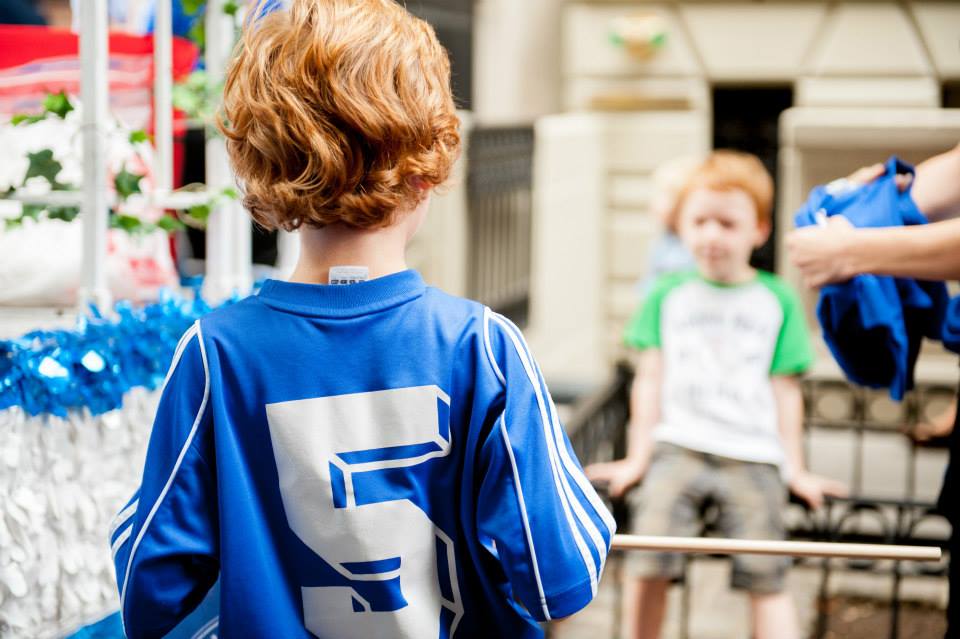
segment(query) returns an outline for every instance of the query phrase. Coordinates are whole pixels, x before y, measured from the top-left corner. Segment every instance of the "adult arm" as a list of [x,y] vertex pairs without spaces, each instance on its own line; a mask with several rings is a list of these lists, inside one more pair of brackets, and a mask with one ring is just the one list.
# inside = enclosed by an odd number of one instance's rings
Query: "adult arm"
[[932,221],[939,221],[960,215],[960,144],[946,152],[932,157],[917,165],[912,192],[912,196],[919,209]]
[[960,218],[942,221],[920,226],[854,229],[842,216],[833,216],[826,227],[809,227],[793,231],[787,238],[787,246],[792,262],[800,270],[806,284],[813,287],[846,280],[863,273],[931,280],[960,279]]

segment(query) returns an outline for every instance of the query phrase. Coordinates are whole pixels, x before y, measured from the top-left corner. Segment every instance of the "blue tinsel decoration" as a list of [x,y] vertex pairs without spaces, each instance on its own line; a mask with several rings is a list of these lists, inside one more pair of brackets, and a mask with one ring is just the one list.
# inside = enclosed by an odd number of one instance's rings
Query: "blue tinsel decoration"
[[20,405],[30,416],[51,414],[66,418],[68,411],[86,408],[95,416],[120,407],[125,393],[135,387],[156,388],[163,379],[179,338],[194,321],[212,309],[200,296],[190,301],[165,292],[157,303],[141,306],[123,302],[116,304],[114,317],[105,318],[93,307],[89,316],[81,317],[75,330],[34,331],[14,340],[0,340],[0,410]]

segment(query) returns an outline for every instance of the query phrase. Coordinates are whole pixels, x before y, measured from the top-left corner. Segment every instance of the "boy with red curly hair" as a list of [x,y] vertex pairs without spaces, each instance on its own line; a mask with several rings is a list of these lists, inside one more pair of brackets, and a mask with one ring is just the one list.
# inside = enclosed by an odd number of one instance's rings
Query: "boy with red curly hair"
[[[637,351],[626,459],[589,466],[586,471],[595,480],[607,483],[612,497],[622,496],[642,479],[642,485],[630,494],[633,532],[641,535],[693,537],[702,531],[704,510],[715,505],[720,535],[740,539],[783,539],[785,532],[781,513],[789,490],[817,509],[826,496],[844,493],[843,485],[807,471],[802,444],[803,400],[800,376],[812,366],[814,356],[801,303],[792,289],[776,276],[750,267],[750,254],[769,237],[774,192],[772,179],[758,158],[742,152],[715,150],[688,174],[676,200],[678,234],[696,262],[692,270],[665,274],[656,280],[624,332],[625,343]],[[752,635],[758,639],[797,639],[801,633],[791,593],[785,587],[790,558],[753,555],[735,555],[730,586],[750,594]],[[624,599],[626,638],[653,639],[659,637],[670,583],[685,576],[684,559],[676,553],[633,553],[628,559]]]
[[220,635],[255,637],[541,637],[539,622],[572,614],[595,596],[614,526],[573,455],[542,376],[520,332],[509,320],[474,302],[452,297],[428,286],[404,262],[404,248],[424,219],[432,190],[446,180],[459,151],[458,122],[449,85],[449,61],[430,27],[390,0],[293,0],[289,7],[249,21],[227,76],[222,127],[248,210],[264,228],[300,229],[301,257],[290,281],[267,281],[258,295],[204,317],[182,337],[164,387],[148,449],[141,488],[117,517],[112,535],[126,636],[162,636],[190,613],[220,574]]

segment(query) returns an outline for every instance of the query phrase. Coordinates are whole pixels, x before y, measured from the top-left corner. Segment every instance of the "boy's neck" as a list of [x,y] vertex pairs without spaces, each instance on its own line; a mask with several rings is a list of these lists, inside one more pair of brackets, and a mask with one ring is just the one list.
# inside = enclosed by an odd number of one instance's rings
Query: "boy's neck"
[[301,246],[300,256],[295,269],[288,281],[315,284],[328,284],[330,268],[338,266],[366,266],[371,279],[406,270],[405,248],[408,240],[407,231],[403,225],[392,225],[385,228],[370,230],[357,229],[336,223],[323,228],[305,227],[300,228]]
[[747,264],[741,269],[737,269],[736,272],[725,274],[719,277],[712,277],[700,269],[698,269],[701,277],[709,282],[723,286],[735,286],[753,281],[756,278],[757,270]]

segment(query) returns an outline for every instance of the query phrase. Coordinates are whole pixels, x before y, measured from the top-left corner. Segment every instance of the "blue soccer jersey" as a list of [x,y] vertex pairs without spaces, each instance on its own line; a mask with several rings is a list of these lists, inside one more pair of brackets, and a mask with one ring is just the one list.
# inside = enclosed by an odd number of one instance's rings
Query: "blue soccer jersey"
[[584,607],[595,595],[615,525],[581,471],[538,368],[517,327],[481,305],[428,288],[414,270],[351,285],[327,286],[268,281],[258,295],[206,316],[183,335],[163,388],[139,489],[117,517],[112,536],[124,627],[129,637],[160,637],[191,611],[220,576],[220,635],[226,637],[416,638],[439,637],[540,637],[538,622],[568,615]]

